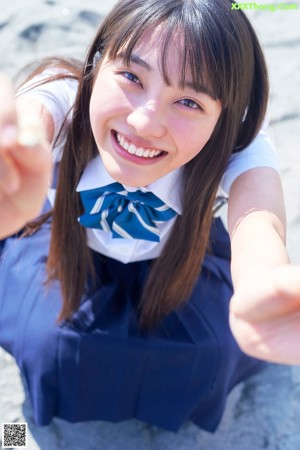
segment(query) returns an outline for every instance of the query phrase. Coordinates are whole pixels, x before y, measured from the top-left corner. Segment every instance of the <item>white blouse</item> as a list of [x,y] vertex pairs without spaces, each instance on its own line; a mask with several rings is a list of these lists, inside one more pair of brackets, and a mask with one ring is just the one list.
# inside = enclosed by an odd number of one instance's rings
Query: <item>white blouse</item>
[[[155,258],[159,256],[166,242],[176,218],[158,225],[160,232],[160,242],[156,242],[134,239],[112,238],[111,233],[102,230],[87,228],[87,244],[95,251],[125,263]],[[70,111],[74,102],[78,85],[76,80],[68,79],[59,80],[48,83],[28,91],[27,88],[30,84],[57,73],[58,69],[49,69],[28,83],[17,94],[30,96],[44,105],[53,117],[55,129],[53,143],[56,139],[62,124],[67,114],[70,122],[72,113]],[[220,195],[228,196],[231,185],[238,176],[249,169],[259,167],[269,167],[279,171],[279,166],[277,154],[268,135],[263,127],[251,144],[240,153],[232,154],[221,181],[219,189]],[[179,214],[181,214],[180,194],[181,182],[181,169],[176,169],[142,189],[152,192]],[[77,187],[78,192],[103,186],[115,182],[105,169],[100,156],[89,162]],[[59,162],[65,139],[63,133],[53,149],[53,156],[54,162]],[[52,205],[55,197],[55,190],[50,187],[48,196]],[[139,189],[128,186],[124,186],[129,192]]]

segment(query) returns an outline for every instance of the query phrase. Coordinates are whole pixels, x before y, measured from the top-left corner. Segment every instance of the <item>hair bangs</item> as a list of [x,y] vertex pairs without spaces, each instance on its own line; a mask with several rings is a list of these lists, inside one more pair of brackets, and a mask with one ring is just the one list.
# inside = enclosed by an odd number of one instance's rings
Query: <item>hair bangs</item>
[[[147,2],[142,2],[140,6],[133,8],[132,2],[128,1],[127,7],[128,9],[132,8],[131,14],[124,15],[124,7],[121,13],[122,19],[115,22],[108,31],[110,35],[109,40],[108,48],[104,49],[107,54],[108,58],[114,60],[121,54],[127,64],[129,64],[131,55],[134,49],[138,44],[141,38],[149,31],[157,27],[167,19],[168,15],[168,8],[162,9],[160,2],[147,6]],[[114,30],[111,29],[114,24],[116,29]],[[105,42],[103,42],[104,46],[105,48]]]
[[219,99],[227,101],[224,97],[224,92],[221,88],[222,82],[218,76],[215,66],[214,61],[207,49],[206,43],[200,29],[196,30],[200,36],[199,40],[195,40],[194,28],[193,24],[189,27],[180,23],[175,23],[171,18],[163,24],[163,32],[161,36],[160,55],[159,65],[163,77],[168,86],[174,78],[174,74],[170,73],[168,66],[168,62],[176,50],[179,61],[179,68],[176,81],[179,87],[183,89],[185,86],[189,86],[198,92],[204,92],[211,96],[215,100]]
[[[135,13],[127,15],[123,20],[118,22],[114,33],[110,27],[110,38],[108,47],[103,50],[112,61],[121,55],[125,63],[129,66],[132,53],[139,43],[140,39],[148,33],[159,33],[160,46],[158,63],[163,78],[168,86],[175,82],[182,89],[188,85],[198,92],[205,92],[215,100],[220,99],[224,108],[228,102],[228,90],[224,86],[228,86],[227,65],[223,63],[226,57],[219,54],[222,45],[214,45],[214,39],[220,40],[219,34],[211,30],[198,8],[191,2],[180,2],[180,7],[176,1],[172,4],[168,0],[163,7],[159,1],[154,9],[153,3],[151,8],[144,7],[143,13],[135,9]],[[171,73],[168,64],[175,51],[179,60],[179,69],[177,74]]]

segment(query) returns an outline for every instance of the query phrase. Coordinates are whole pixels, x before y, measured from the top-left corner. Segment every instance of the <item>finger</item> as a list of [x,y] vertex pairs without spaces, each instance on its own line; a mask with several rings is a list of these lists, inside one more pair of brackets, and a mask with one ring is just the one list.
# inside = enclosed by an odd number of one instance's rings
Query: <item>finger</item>
[[11,157],[7,153],[5,154],[3,153],[0,157],[0,189],[5,193],[9,195],[13,194],[15,192],[19,189],[20,181],[19,175],[17,170]]
[[248,322],[233,315],[230,315],[230,326],[234,336],[242,350],[246,353],[254,357],[283,364],[300,364],[300,348],[298,344],[299,340],[300,315],[300,311],[286,317],[281,317],[262,324]]
[[293,299],[295,300],[295,307],[298,307],[300,310],[300,266],[291,264],[283,267],[276,271],[276,275],[277,285],[280,292],[284,292]]
[[21,120],[20,124],[20,128],[17,140],[17,146],[11,149],[11,154],[18,165],[27,171],[33,173],[50,170],[51,160],[50,146],[45,137],[45,134],[41,126],[40,121],[36,122],[32,119],[25,123]]
[[275,269],[267,276],[265,274],[262,279],[257,278],[251,287],[245,292],[237,292],[233,295],[230,306],[231,310],[235,315],[257,323],[274,319],[279,317],[283,317],[300,310],[300,267],[291,265],[286,265]]
[[15,107],[14,94],[14,89],[13,85],[9,79],[4,75],[0,73],[0,102],[1,106],[0,123],[0,146],[6,148],[4,147],[9,147],[15,143],[17,135],[17,115]]
[[41,176],[44,171],[45,176],[50,177],[51,161],[51,155],[48,143],[36,143],[36,145],[26,146],[18,146],[11,149],[10,153],[14,160],[16,166],[20,172],[21,175],[25,173],[34,175],[35,174],[41,174]]

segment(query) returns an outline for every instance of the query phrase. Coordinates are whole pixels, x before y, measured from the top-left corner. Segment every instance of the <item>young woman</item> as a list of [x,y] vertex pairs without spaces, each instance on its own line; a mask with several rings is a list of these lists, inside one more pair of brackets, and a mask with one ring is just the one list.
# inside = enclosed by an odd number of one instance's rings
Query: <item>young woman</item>
[[[267,351],[252,342],[252,333],[239,332],[240,324],[252,317],[267,321],[270,312],[264,299],[242,302],[253,287],[288,263],[284,242],[284,209],[276,156],[265,132],[260,130],[265,116],[268,94],[267,74],[264,59],[253,29],[241,11],[231,12],[231,1],[143,0],[121,0],[102,23],[88,51],[85,63],[52,59],[37,67],[19,92],[16,107],[18,114],[3,112],[3,122],[21,123],[21,136],[17,137],[16,128],[7,126],[2,134],[1,161],[1,208],[3,212],[0,272],[0,344],[16,358],[30,393],[36,424],[45,425],[55,416],[71,421],[104,420],[118,421],[133,417],[175,431],[188,418],[206,430],[214,431],[222,416],[227,394],[234,385],[260,369],[261,362],[243,353],[235,342],[229,326],[229,302],[233,292],[230,270],[230,261],[235,293],[232,325],[243,347],[259,357],[267,357]],[[51,184],[42,216],[19,231],[35,214],[44,197],[49,173],[49,143],[53,150],[54,168]],[[216,213],[219,195],[229,197],[228,214],[229,237]],[[44,130],[44,138],[36,136],[35,128]]]

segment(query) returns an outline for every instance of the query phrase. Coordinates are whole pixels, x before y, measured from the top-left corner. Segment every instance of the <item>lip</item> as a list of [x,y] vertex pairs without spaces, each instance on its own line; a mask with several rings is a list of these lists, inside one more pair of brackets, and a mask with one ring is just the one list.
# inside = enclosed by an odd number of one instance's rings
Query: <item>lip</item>
[[[152,158],[148,157],[148,158],[135,155],[128,153],[118,142],[116,138],[117,131],[113,130],[112,129],[111,134],[112,142],[114,151],[125,160],[141,165],[148,165],[155,164],[157,163],[167,155],[167,154],[168,153],[163,151],[161,155]],[[148,149],[148,146],[144,146],[147,147]]]

